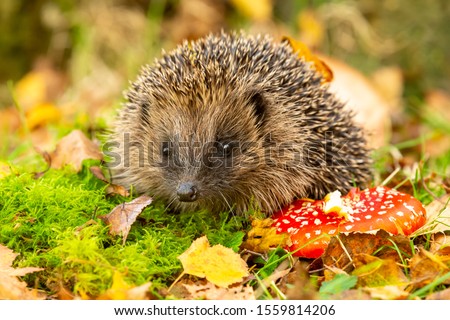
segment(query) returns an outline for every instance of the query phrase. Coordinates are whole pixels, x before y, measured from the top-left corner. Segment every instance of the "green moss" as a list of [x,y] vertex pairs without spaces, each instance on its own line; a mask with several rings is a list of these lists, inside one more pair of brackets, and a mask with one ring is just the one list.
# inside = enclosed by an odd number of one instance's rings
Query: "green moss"
[[164,206],[157,203],[144,210],[132,227],[124,246],[120,237],[113,237],[108,234],[108,227],[97,217],[108,213],[118,204],[129,199],[118,197],[107,198],[104,193],[105,184],[97,180],[86,167],[78,174],[69,169],[48,171],[40,179],[34,179],[32,173],[25,173],[19,168],[14,171],[23,173],[8,176],[0,180],[0,242],[22,255],[16,261],[16,266],[33,266],[45,268],[43,272],[35,273],[25,277],[27,281],[50,293],[51,283],[61,284],[78,294],[84,293],[94,297],[110,287],[114,270],[122,273],[128,283],[138,285],[151,280],[155,288],[166,287],[175,277],[182,267],[177,258],[191,243],[195,238],[206,234],[213,244],[220,243],[237,250],[245,234],[242,230],[244,217],[228,219],[228,214],[216,216],[203,212],[192,214],[173,214],[166,212]]

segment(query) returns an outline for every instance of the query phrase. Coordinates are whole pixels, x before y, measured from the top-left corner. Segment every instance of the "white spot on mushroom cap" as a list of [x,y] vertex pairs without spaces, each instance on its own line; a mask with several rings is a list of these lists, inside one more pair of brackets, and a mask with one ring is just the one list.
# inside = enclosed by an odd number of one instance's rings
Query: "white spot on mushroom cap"
[[330,230],[328,233],[329,235],[330,233],[330,235],[335,233],[336,231],[336,229],[332,229],[334,230]]
[[287,219],[283,219],[282,222],[285,224],[290,224],[291,222],[291,221]]
[[301,224],[301,226],[305,226],[309,224],[309,222],[305,220],[306,221],[302,221]]
[[403,204],[403,205],[405,208],[409,210],[414,212],[414,207],[412,205],[408,205],[405,201]]
[[396,215],[401,217],[404,216],[404,213],[400,211],[396,213]]
[[320,219],[315,219],[314,222],[315,225],[321,225],[322,223]]
[[369,220],[373,217],[370,215],[366,215],[365,218]]
[[288,233],[293,234],[296,229],[298,230],[298,229],[293,227],[289,227],[287,230]]
[[311,236],[311,234],[309,233],[305,233],[305,236],[308,240]]
[[344,227],[346,228],[344,229],[349,230],[353,228],[353,225],[348,225]]

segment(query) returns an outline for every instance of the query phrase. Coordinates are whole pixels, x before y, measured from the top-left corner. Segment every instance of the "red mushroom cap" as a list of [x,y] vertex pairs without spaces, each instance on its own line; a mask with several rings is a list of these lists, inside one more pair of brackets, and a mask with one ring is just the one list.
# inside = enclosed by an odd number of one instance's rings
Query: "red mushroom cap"
[[[328,244],[331,237],[341,232],[345,233],[350,232],[372,233],[382,229],[392,234],[400,234],[409,235],[424,224],[426,220],[425,210],[420,201],[409,195],[384,187],[377,187],[360,191],[354,188],[345,196],[341,198],[342,202],[341,207],[333,207],[331,211],[325,213],[323,208],[327,207],[326,200],[315,200],[303,199],[297,200],[287,207],[273,215],[274,223],[278,233],[286,232],[290,234],[292,244],[289,248],[297,256],[309,258],[316,258],[322,255]],[[348,210],[343,215],[340,209]]]

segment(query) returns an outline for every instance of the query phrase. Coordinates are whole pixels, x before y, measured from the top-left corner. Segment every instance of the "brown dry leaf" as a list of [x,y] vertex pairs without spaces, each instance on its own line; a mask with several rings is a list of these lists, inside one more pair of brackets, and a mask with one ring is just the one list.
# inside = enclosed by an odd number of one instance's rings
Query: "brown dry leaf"
[[26,113],[26,124],[28,129],[32,130],[40,126],[44,126],[50,123],[54,123],[58,122],[61,118],[61,111],[54,105],[50,103],[43,103],[32,106]]
[[247,240],[242,244],[243,248],[254,252],[263,253],[267,253],[270,249],[279,247],[283,247],[287,245],[291,245],[289,237],[286,233],[282,234],[277,234],[276,229],[273,225],[273,220],[269,218],[261,220],[256,220],[256,219],[252,221],[252,229],[248,232],[247,236]]
[[278,287],[282,288],[286,284],[286,299],[291,300],[313,300],[319,298],[318,292],[317,285],[312,282],[310,275],[308,271],[309,266],[305,263],[296,263],[294,270],[287,275],[278,286]]
[[297,53],[299,58],[304,58],[308,62],[312,62],[317,72],[321,74],[323,78],[321,83],[327,83],[333,80],[333,72],[327,64],[317,56],[312,53],[306,45],[299,41],[293,39],[289,37],[284,37],[282,41],[287,41],[291,47],[292,47],[293,51]]
[[385,285],[387,286],[377,287],[367,287],[363,288],[363,291],[369,294],[372,299],[393,300],[398,299],[402,299],[402,300],[407,298],[409,294],[410,293],[406,291],[395,285]]
[[13,252],[12,250],[0,244],[0,299],[39,299],[41,298],[36,291],[30,290],[25,282],[19,280],[16,276],[23,276],[29,273],[35,272],[43,270],[42,268],[26,267],[28,268],[13,268],[12,264],[18,254]]
[[450,288],[448,288],[446,289],[441,291],[435,292],[431,294],[426,297],[426,300],[450,300]]
[[128,197],[129,193],[124,186],[114,184],[109,182],[104,175],[101,168],[97,166],[93,166],[89,168],[92,174],[97,178],[108,185],[106,189],[106,194],[109,195],[120,195],[124,197]]
[[125,282],[121,274],[116,270],[113,275],[113,279],[111,287],[97,298],[97,300],[143,300],[147,299],[147,293],[152,284],[151,282],[146,283],[140,286],[134,287]]
[[272,0],[261,0],[257,1],[251,0],[231,0],[231,4],[243,15],[252,20],[257,21],[266,21],[270,19],[272,15]]
[[425,207],[427,215],[427,222],[420,228],[414,232],[411,236],[417,236],[426,234],[431,233],[435,233],[442,232],[450,230],[450,195],[447,194],[438,199],[435,200]]
[[[437,278],[450,271],[450,267],[449,269],[450,256],[443,256],[436,254],[434,254],[422,248],[421,248],[418,253],[413,256],[409,263],[410,267],[410,272],[411,280],[412,284],[416,287],[422,287],[426,285]],[[450,284],[450,279],[446,281],[445,280],[444,284]]]
[[194,284],[182,283],[178,284],[181,286],[187,291],[188,295],[183,298],[186,299],[194,299],[217,300],[254,300],[256,299],[253,288],[249,286],[237,285],[229,288],[219,287],[211,282],[205,281],[200,281]]
[[391,106],[377,90],[371,82],[362,73],[339,60],[323,55],[319,55],[320,59],[324,61],[333,71],[334,77],[330,84],[330,89],[345,105],[348,110],[352,110],[355,114],[355,121],[365,130],[368,143],[371,148],[377,148],[386,145],[389,140],[391,132]]
[[395,261],[399,259],[398,254],[393,248],[393,242],[403,252],[412,254],[408,237],[400,235],[392,236],[383,230],[373,234],[350,233],[349,235],[339,234],[339,238],[335,237],[332,238],[322,258],[324,265],[331,266],[341,269],[347,272],[351,271],[353,265],[350,261],[349,256],[353,259],[354,255],[361,254],[372,255],[376,250],[378,258],[387,259],[391,259]]
[[227,287],[232,284],[242,281],[244,277],[249,276],[247,264],[240,256],[231,249],[223,246],[219,244],[211,247],[206,236],[204,236],[195,240],[187,250],[178,257],[182,264],[184,269],[183,274],[188,274],[203,278],[220,287]]
[[72,165],[78,173],[81,169],[83,160],[88,159],[93,159],[102,160],[103,156],[99,149],[99,147],[85,136],[83,132],[79,130],[74,130],[69,134],[62,138],[58,143],[55,150],[50,155],[51,163],[51,167],[59,169],[67,165]]
[[450,236],[445,234],[446,233],[439,233],[435,234],[431,234],[431,243],[429,251],[432,253],[436,253],[440,255],[450,255]]
[[150,205],[153,199],[146,195],[142,195],[137,198],[127,203],[124,203],[117,206],[108,214],[103,216],[99,216],[106,224],[110,225],[109,233],[112,235],[123,235],[123,244],[125,244],[127,237],[132,225],[136,220],[139,214],[149,205]]
[[409,283],[409,281],[398,264],[394,260],[388,259],[382,259],[366,254],[358,254],[353,257],[353,262],[355,266],[355,270],[353,270],[352,275],[358,276],[358,286],[363,287],[372,287],[397,286],[402,289]]

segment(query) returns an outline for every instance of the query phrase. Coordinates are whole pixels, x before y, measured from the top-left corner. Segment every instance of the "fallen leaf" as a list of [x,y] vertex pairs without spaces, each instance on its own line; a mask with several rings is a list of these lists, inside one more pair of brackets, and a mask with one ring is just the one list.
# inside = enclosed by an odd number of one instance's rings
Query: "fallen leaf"
[[254,300],[256,299],[253,288],[250,286],[236,285],[229,288],[220,287],[210,282],[206,281],[199,281],[198,283],[194,283],[190,284],[186,283],[181,283],[177,285],[184,287],[187,293],[182,299],[194,299],[217,300]]
[[358,276],[358,286],[363,287],[381,287],[393,285],[398,287],[404,289],[409,282],[399,265],[394,260],[388,259],[382,259],[366,254],[358,254],[354,256],[353,261],[355,268],[352,273],[352,275]]
[[311,279],[310,275],[308,271],[309,266],[305,263],[296,263],[293,271],[283,278],[282,284],[286,281],[286,299],[291,300],[314,300],[318,299],[318,290],[315,284]]
[[442,232],[450,230],[450,195],[448,194],[438,199],[435,200],[425,207],[427,214],[426,213],[427,220],[425,224],[420,228],[414,232],[411,236],[417,236],[426,234],[431,233],[435,233]]
[[44,270],[41,268],[30,267],[22,268],[13,268],[12,264],[18,254],[13,252],[12,250],[0,244],[0,299],[18,299],[22,300],[29,299],[38,299],[43,298],[34,290],[30,290],[25,282],[19,280],[16,276],[23,276],[30,273]]
[[401,68],[397,66],[387,66],[377,70],[371,75],[371,79],[373,84],[377,91],[389,105],[392,114],[401,112],[402,106],[403,90],[404,86],[403,73]]
[[99,147],[85,136],[83,132],[79,130],[75,130],[61,139],[58,143],[55,150],[50,155],[51,163],[51,167],[59,169],[67,165],[72,165],[78,173],[82,167],[82,162],[86,159],[94,159],[101,160],[103,156],[99,149]]
[[324,38],[325,31],[323,24],[319,20],[317,16],[316,12],[310,9],[301,10],[297,17],[297,24],[299,28],[300,34],[300,38],[304,43],[310,47],[317,47],[321,45]]
[[33,70],[29,72],[18,81],[15,85],[14,90],[17,101],[22,110],[27,111],[32,107],[47,102],[54,101],[62,94],[67,83],[67,75],[62,72],[57,70],[47,58],[39,58],[34,62]]
[[188,274],[203,278],[220,287],[227,287],[232,284],[242,281],[243,278],[249,275],[247,265],[241,257],[231,249],[223,246],[219,244],[211,247],[206,236],[204,236],[195,240],[187,250],[178,257],[182,264],[184,269],[183,274]]
[[47,101],[47,92],[45,75],[42,72],[33,71],[28,73],[17,82],[14,88],[16,97],[20,106],[26,110],[31,107],[37,104],[44,103]]
[[450,300],[450,288],[447,288],[447,289],[429,294],[426,298],[426,300]]
[[[449,272],[449,256],[441,256],[437,254],[434,254],[422,248],[421,248],[418,253],[413,256],[409,263],[410,269],[411,283],[416,287],[422,287],[426,285],[432,281],[448,272]],[[443,284],[450,284],[450,280],[446,280]]]
[[149,288],[151,287],[152,283],[148,282],[142,285],[136,287],[132,286],[125,282],[120,272],[115,271],[113,275],[113,279],[111,287],[97,298],[97,300],[145,300]]
[[362,254],[373,255],[377,250],[377,255],[379,258],[397,260],[399,259],[397,251],[393,247],[394,243],[399,250],[405,253],[412,255],[408,237],[402,235],[392,236],[383,230],[381,230],[374,234],[368,234],[350,233],[349,235],[339,234],[339,237],[333,237],[330,242],[322,258],[324,265],[337,267],[338,268],[349,272],[354,268],[349,258],[353,259],[358,254]]
[[44,126],[50,123],[58,122],[61,118],[61,111],[57,107],[50,103],[44,103],[35,105],[29,109],[26,113],[26,124],[28,129],[32,130],[40,126]]
[[108,185],[106,189],[106,194],[109,195],[116,195],[114,194],[120,195],[124,197],[128,197],[129,195],[128,189],[127,191],[125,187],[115,184],[109,182],[104,175],[101,168],[97,166],[93,166],[89,168],[92,174],[97,178]]
[[362,288],[365,292],[369,294],[372,299],[392,300],[397,299],[402,299],[402,300],[407,298],[409,294],[410,293],[406,291],[395,285],[385,285],[387,286],[377,287],[366,287]]
[[255,21],[266,21],[270,19],[272,15],[272,0],[261,0],[257,1],[249,0],[231,0],[232,5],[242,14],[247,17]]
[[323,78],[321,83],[327,83],[333,80],[333,73],[331,68],[322,60],[317,56],[312,53],[306,45],[299,41],[293,39],[289,37],[284,37],[282,41],[287,41],[291,47],[292,47],[293,51],[297,53],[299,58],[304,58],[308,62],[312,62],[316,71],[321,74]]
[[357,276],[345,274],[341,273],[342,274],[336,274],[332,280],[326,281],[323,282],[318,292],[324,297],[329,297],[327,296],[338,294],[344,291],[348,290],[352,288],[356,285],[358,280]]
[[98,217],[110,226],[109,234],[114,235],[122,235],[123,239],[123,244],[125,244],[127,237],[132,225],[136,220],[137,216],[149,205],[150,205],[153,199],[146,195],[142,195],[137,198],[127,203],[123,203],[117,206],[108,214],[103,216]]
[[281,247],[288,246],[289,238],[287,234],[277,234],[276,228],[273,225],[273,220],[269,218],[261,220],[256,219],[252,221],[252,229],[248,232],[246,241],[243,244],[243,248],[254,252],[263,253],[267,253],[271,249]]
[[388,142],[392,130],[391,125],[391,106],[377,90],[369,79],[360,72],[341,61],[324,55],[320,55],[320,59],[324,61],[333,71],[333,79],[330,83],[330,91],[334,93],[345,105],[347,110],[351,110],[355,115],[354,119],[365,131],[369,147],[374,148],[385,146]]

